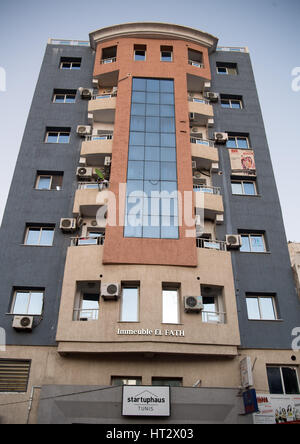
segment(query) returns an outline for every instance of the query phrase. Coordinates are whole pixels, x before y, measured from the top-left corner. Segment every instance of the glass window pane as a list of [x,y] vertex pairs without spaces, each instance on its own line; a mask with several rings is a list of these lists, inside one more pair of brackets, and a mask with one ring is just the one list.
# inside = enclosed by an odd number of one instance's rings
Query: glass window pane
[[124,231],[124,237],[141,238],[142,236],[142,226],[132,226],[128,224],[128,225],[125,226]]
[[237,137],[237,144],[238,148],[244,149],[248,149],[249,148],[248,143],[248,142],[247,138],[243,138]]
[[145,136],[143,132],[130,132],[130,145],[144,145]]
[[176,139],[175,134],[166,134],[162,133],[161,136],[161,146],[164,147],[176,147]]
[[160,112],[160,110],[159,105],[147,104],[146,107],[146,116],[159,116]]
[[145,51],[141,50],[137,50],[135,51],[134,60],[137,61],[144,61],[146,59],[146,55]]
[[145,180],[149,180],[156,181],[160,180],[160,163],[158,162],[154,162],[146,161],[145,164],[145,171],[144,176]]
[[29,292],[25,292],[19,291],[16,293],[13,311],[13,314],[17,314],[21,315],[22,314],[28,314],[27,311],[28,311],[29,299],[30,295]]
[[159,146],[160,144],[160,137],[159,133],[146,133],[145,136],[145,145],[148,146]]
[[138,78],[134,78],[133,81],[133,90],[136,91],[145,91],[146,89],[146,79]]
[[154,132],[156,133],[160,131],[160,121],[159,117],[147,117],[146,122],[146,131],[149,132]]
[[231,107],[234,109],[240,109],[241,107],[241,102],[238,100],[231,100]]
[[284,394],[281,377],[280,368],[278,367],[267,367],[267,372],[270,394]]
[[254,252],[264,252],[265,250],[264,242],[263,237],[264,236],[257,236],[251,235],[251,251]]
[[244,193],[247,195],[256,195],[256,193],[255,184],[252,182],[245,182],[243,183],[244,189]]
[[221,100],[221,104],[223,108],[230,108],[230,101],[228,100]]
[[145,103],[146,101],[146,96],[145,92],[141,92],[133,91],[132,96],[132,102],[137,103]]
[[227,142],[226,145],[229,148],[237,148],[237,145],[235,137],[229,137]]
[[176,162],[176,149],[174,148],[161,148],[160,152],[161,154],[161,158],[159,159],[163,162]]
[[40,315],[42,314],[43,304],[43,300],[44,294],[41,292],[32,292],[31,294],[29,306],[27,315]]
[[250,246],[250,240],[248,235],[244,236],[241,236],[242,240],[242,245],[240,249],[240,251],[245,252],[249,252],[251,251]]
[[177,178],[177,166],[175,162],[161,162],[161,180],[171,181],[175,181]]
[[131,146],[129,149],[129,160],[143,160],[144,158],[144,146]]
[[141,196],[141,193],[143,193],[143,181],[141,180],[129,180],[127,181],[126,194],[127,196],[131,195],[132,196]]
[[145,160],[155,161],[159,161],[160,159],[160,148],[158,147],[146,147],[145,150]]
[[51,176],[47,177],[39,177],[38,180],[37,189],[40,190],[50,190],[51,186]]
[[174,93],[174,81],[172,80],[160,80],[160,92],[165,93]]
[[159,104],[160,95],[159,93],[149,92],[147,94],[147,99],[146,103],[149,104]]
[[163,117],[174,117],[175,115],[175,113],[174,106],[170,105],[160,105],[160,116]]
[[259,307],[258,298],[250,297],[252,298],[246,298],[247,307],[248,315],[248,319],[253,320],[260,320],[260,314]]
[[53,245],[54,231],[53,229],[45,229],[43,228],[41,233],[40,244],[40,245],[47,246],[51,246]]
[[179,234],[178,225],[178,218],[176,217],[162,216],[161,221],[161,238],[170,239],[178,239]]
[[70,135],[69,133],[61,133],[60,132],[59,137],[58,143],[69,143]]
[[282,367],[282,374],[284,382],[285,392],[287,394],[299,394],[299,386],[297,376],[297,372],[295,368],[286,367]]
[[172,61],[172,52],[162,51],[161,54],[161,61],[170,62]]
[[64,103],[65,99],[65,95],[60,95],[56,94],[55,97],[55,103]]
[[163,290],[162,296],[163,298],[163,309],[162,322],[165,323],[172,323],[177,324],[179,321],[179,317],[178,296],[178,291],[176,290]]
[[123,288],[122,293],[122,300],[121,317],[121,321],[126,322],[138,322],[138,289],[139,288],[136,287],[132,288]]
[[240,182],[233,182],[231,183],[232,189],[232,194],[243,194],[243,190],[242,183]]
[[159,220],[159,216],[148,216],[146,217],[150,219],[150,223],[145,226],[143,226],[143,238],[149,238],[156,239],[160,238],[160,226],[155,224],[153,225],[151,225],[151,219],[153,219],[157,218],[158,222]]
[[128,176],[127,174],[128,179],[143,179],[144,175],[144,162],[142,161],[129,161],[128,164]]
[[145,104],[143,103],[133,103],[131,109],[131,114],[133,115],[144,116],[145,114]]
[[26,245],[37,245],[39,244],[40,234],[40,228],[29,228],[27,234]]
[[66,103],[75,103],[75,95],[66,95]]
[[161,94],[160,95],[160,103],[164,105],[174,105],[174,95],[172,94],[163,93]]
[[47,137],[46,142],[49,143],[57,143],[58,139],[58,133],[50,132],[47,135]]
[[259,299],[261,315],[261,319],[268,320],[274,320],[276,319],[276,315],[274,309],[273,298],[267,297],[260,297]]
[[147,79],[147,91],[150,92],[154,92],[158,93],[160,88],[160,81],[156,79]]
[[163,191],[170,193],[177,192],[178,188],[177,186],[177,182],[175,181],[162,181],[161,184],[161,192],[165,192]]
[[[160,193],[160,182],[158,181],[153,181],[149,180],[144,182],[144,191],[147,197],[151,197],[151,193]],[[154,197],[159,194],[155,194],[155,196],[152,195],[152,197]]]
[[130,130],[133,131],[144,131],[145,129],[145,117],[139,116],[132,116],[131,119],[131,123]]
[[175,133],[175,122],[174,118],[165,118],[165,117],[160,119],[161,125],[161,132],[164,133]]

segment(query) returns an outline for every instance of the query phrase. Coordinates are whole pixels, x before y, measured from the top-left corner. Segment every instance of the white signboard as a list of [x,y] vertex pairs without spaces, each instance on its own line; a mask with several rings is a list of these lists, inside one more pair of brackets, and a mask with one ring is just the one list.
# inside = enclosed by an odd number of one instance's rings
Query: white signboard
[[251,359],[250,357],[245,357],[240,363],[241,378],[242,386],[243,388],[247,388],[251,386],[253,386],[253,377]]
[[170,387],[162,386],[123,386],[122,416],[170,416]]

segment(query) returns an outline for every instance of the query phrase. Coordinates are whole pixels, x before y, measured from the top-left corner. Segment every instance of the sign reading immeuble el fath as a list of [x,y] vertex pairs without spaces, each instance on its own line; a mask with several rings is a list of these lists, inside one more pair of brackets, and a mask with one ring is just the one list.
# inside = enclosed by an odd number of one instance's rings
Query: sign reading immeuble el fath
[[122,329],[118,328],[117,331],[117,335],[122,335],[143,336],[161,336],[178,337],[182,337],[186,336],[184,330],[172,329],[147,329],[149,328],[143,329],[145,328],[139,329]]

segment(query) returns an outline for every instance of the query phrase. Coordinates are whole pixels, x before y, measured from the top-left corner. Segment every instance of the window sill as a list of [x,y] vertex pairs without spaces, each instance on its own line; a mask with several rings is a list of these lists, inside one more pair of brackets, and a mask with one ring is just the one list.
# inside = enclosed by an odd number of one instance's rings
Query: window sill
[[267,319],[248,319],[248,321],[255,322],[266,322],[270,323],[271,322],[284,322],[284,320],[282,319],[272,319],[274,320],[270,319],[269,320]]
[[247,194],[236,194],[232,193],[232,196],[245,197],[257,198],[257,197],[261,198],[263,196],[260,194],[253,195]]
[[271,253],[270,251],[260,252],[243,251],[242,251],[240,251],[238,252],[245,254],[243,253],[248,254],[258,254],[260,255],[265,254],[270,255]]
[[45,248],[50,248],[54,246],[55,245],[31,245],[23,244],[19,244],[20,246],[27,247],[36,247],[34,248],[38,247]]

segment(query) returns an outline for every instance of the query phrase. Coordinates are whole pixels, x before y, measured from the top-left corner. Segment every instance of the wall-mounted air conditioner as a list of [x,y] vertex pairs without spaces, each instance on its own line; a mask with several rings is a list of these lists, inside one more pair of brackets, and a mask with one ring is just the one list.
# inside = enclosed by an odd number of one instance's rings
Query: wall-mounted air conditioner
[[87,88],[81,88],[83,87],[79,88],[79,92],[82,99],[85,100],[90,100],[92,98],[93,94],[93,89]]
[[60,229],[64,232],[71,232],[76,231],[77,227],[77,220],[74,218],[62,218],[60,222]]
[[227,133],[219,132],[215,132],[214,134],[214,138],[215,142],[221,144],[225,144],[228,140],[228,135]]
[[203,300],[201,296],[186,296],[184,299],[184,308],[185,312],[195,312],[199,313],[202,309],[203,311]]
[[242,245],[242,239],[240,235],[226,235],[226,243],[228,248],[231,249],[239,249]]
[[33,320],[34,320],[33,316],[28,316],[22,315],[24,316],[14,316],[12,325],[14,329],[19,330],[32,331],[33,325]]
[[77,134],[81,136],[83,136],[90,135],[92,131],[92,127],[88,125],[78,125],[77,128]]
[[89,167],[78,167],[77,170],[77,175],[78,179],[91,179],[93,176],[93,168]]
[[102,296],[104,300],[117,300],[120,295],[120,284],[116,283],[109,283],[107,284],[101,284],[101,296]]
[[219,94],[214,92],[205,92],[204,94],[205,98],[206,98],[212,102],[218,102],[219,98]]

